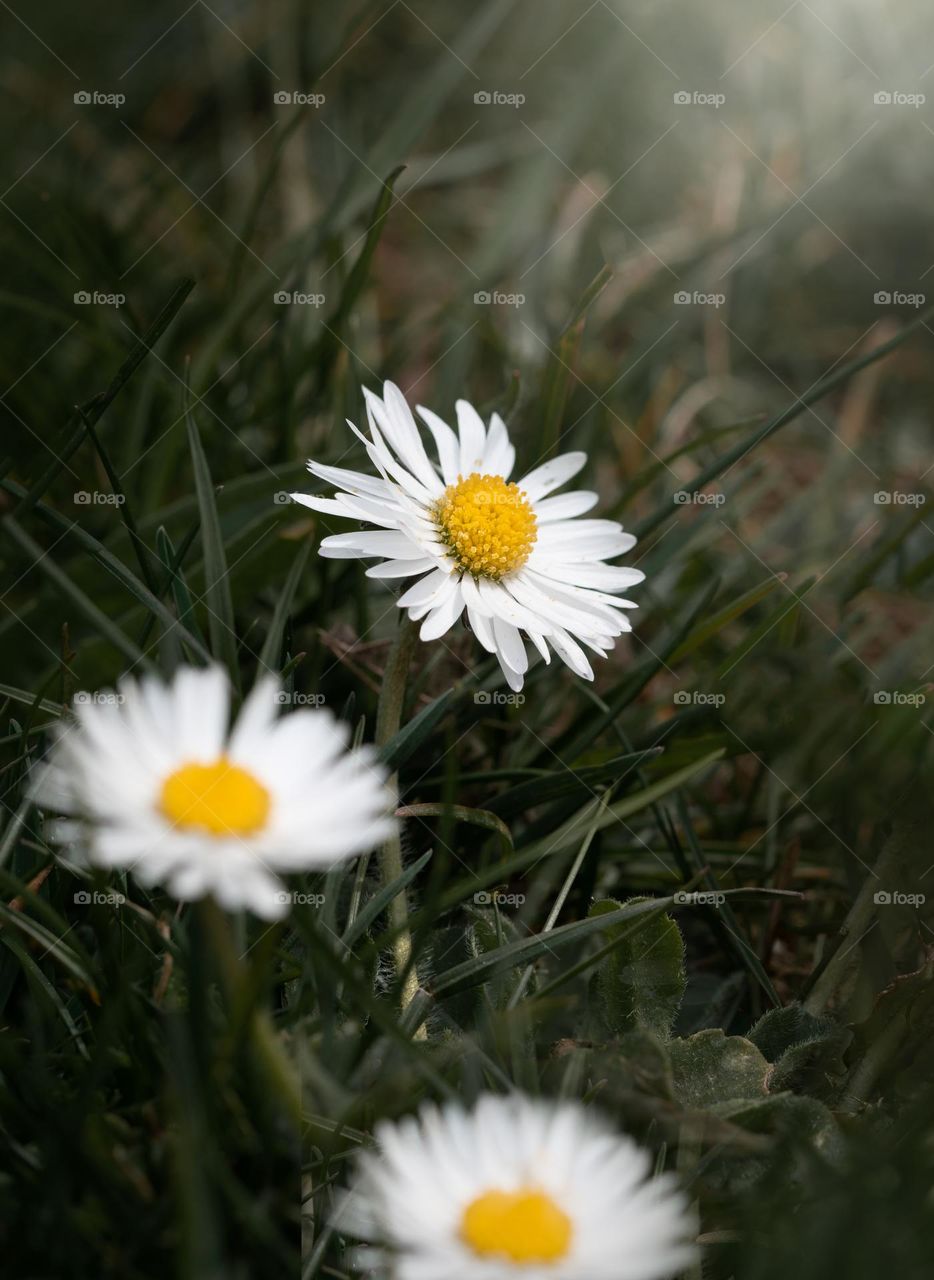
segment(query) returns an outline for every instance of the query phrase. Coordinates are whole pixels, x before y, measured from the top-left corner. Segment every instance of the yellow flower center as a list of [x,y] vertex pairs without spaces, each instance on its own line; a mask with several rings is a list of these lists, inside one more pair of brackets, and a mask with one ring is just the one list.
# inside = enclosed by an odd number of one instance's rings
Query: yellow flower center
[[215,836],[237,835],[242,836],[254,834],[264,826],[270,809],[270,797],[267,788],[248,772],[224,757],[211,764],[195,763],[185,764],[170,775],[163,784],[160,805],[163,814],[176,826],[184,828],[198,828]]
[[572,1234],[571,1221],[549,1196],[532,1188],[524,1188],[514,1192],[491,1190],[474,1199],[464,1211],[460,1232],[462,1240],[478,1255],[502,1257],[519,1264],[556,1262],[568,1255]]
[[507,483],[501,476],[473,474],[448,486],[434,508],[434,514],[442,539],[461,570],[475,577],[486,577],[497,580],[525,565],[536,539],[536,516],[523,491],[514,483]]

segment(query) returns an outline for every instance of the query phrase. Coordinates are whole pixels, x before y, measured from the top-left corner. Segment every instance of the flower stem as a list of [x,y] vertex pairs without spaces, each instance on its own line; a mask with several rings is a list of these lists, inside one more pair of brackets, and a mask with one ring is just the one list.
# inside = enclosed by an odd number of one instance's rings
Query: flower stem
[[[273,1088],[290,1120],[300,1133],[302,1121],[302,1096],[300,1080],[293,1064],[286,1053],[267,1010],[261,1007],[255,1007],[248,1013],[248,1025],[255,1057]],[[211,946],[228,999],[234,1002],[247,986],[247,969],[237,952],[229,919],[213,899],[207,898],[199,904],[199,913]]]
[[[376,728],[376,746],[383,749],[399,730],[404,703],[407,677],[416,639],[416,625],[404,614],[389,654],[378,701]],[[406,894],[404,889],[392,898],[388,907],[390,924],[396,935],[392,946],[397,975],[404,975],[400,998],[402,1010],[406,1010],[418,991],[419,979],[412,958],[412,941],[409,929]],[[380,866],[383,885],[390,886],[403,874],[401,842],[398,834],[393,834],[380,849]],[[398,797],[398,775],[393,775],[388,782],[394,796]],[[414,1033],[417,1039],[426,1038],[427,1033],[423,1025]]]

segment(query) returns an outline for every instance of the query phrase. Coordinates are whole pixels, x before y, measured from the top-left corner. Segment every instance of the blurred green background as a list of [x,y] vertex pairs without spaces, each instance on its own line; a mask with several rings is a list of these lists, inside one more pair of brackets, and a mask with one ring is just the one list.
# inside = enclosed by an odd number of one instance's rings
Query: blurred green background
[[[726,884],[779,886],[806,894],[791,907],[741,912],[741,941],[694,915],[685,919],[690,987],[679,1028],[744,1030],[768,1006],[750,951],[783,1001],[805,993],[833,954],[855,949],[840,1016],[856,1025],[884,986],[922,966],[933,938],[931,905],[877,917],[864,937],[838,934],[889,839],[899,844],[883,890],[926,895],[931,900],[934,42],[923,5],[853,0],[705,4],[488,0],[478,5],[396,3],[1,6],[0,691],[6,696],[4,821],[16,810],[45,721],[78,688],[111,682],[126,667],[173,664],[184,650],[104,561],[109,554],[183,611],[186,599],[165,584],[182,564],[197,626],[217,585],[200,534],[184,410],[186,389],[214,482],[228,568],[236,657],[248,684],[300,545],[328,530],[282,499],[309,483],[303,460],[361,459],[344,419],[361,420],[361,387],[391,376],[412,399],[448,416],[461,394],[507,417],[526,471],[554,448],[587,448],[601,513],[644,535],[631,558],[646,574],[633,634],[599,669],[595,690],[537,668],[517,712],[460,704],[402,775],[406,801],[488,804],[504,780],[604,766],[617,752],[665,746],[644,777],[655,782],[719,749],[716,765],[631,824],[601,832],[567,906],[580,917],[596,893],[622,897],[679,882],[678,851]],[[263,1274],[259,1258],[287,1265],[297,1220],[288,1140],[274,1122],[231,1127],[210,1158],[235,1147],[235,1177],[185,1228],[155,1207],[137,1237],[107,1238],[114,1274],[150,1275],[147,1247],[164,1261],[189,1230],[182,1274]],[[370,724],[387,643],[396,623],[390,594],[368,590],[359,566],[311,557],[274,641],[282,665],[304,654],[292,678]],[[377,1029],[337,1018],[294,936],[271,986],[287,1026],[324,1038],[331,1058],[314,1082],[316,1111],[370,1119],[408,1106],[416,1088],[406,1052],[379,1042],[382,1090],[375,1092],[372,1053]],[[840,1213],[823,1209],[880,1163],[889,1174],[865,1197],[846,1268],[874,1277],[896,1257],[883,1238],[905,1189],[930,1176],[929,1126],[880,1127],[832,1170],[800,1170],[814,1276],[837,1264]],[[33,1261],[78,1186],[117,1170],[102,1204],[137,1212],[119,1169],[80,1126],[92,1090],[64,1088],[64,1172],[36,1225]],[[172,1179],[149,1106],[162,1089],[163,1047],[153,1040],[120,1109],[146,1177]],[[786,1272],[773,1224],[753,1195],[717,1210],[750,1248],[709,1264],[757,1280]],[[469,636],[424,653],[412,709],[474,672],[491,678]],[[191,1026],[171,1051],[174,1096],[207,1106]],[[50,1051],[36,1025],[6,1061],[40,1111],[46,1079],[29,1065]],[[495,865],[490,848],[447,827],[434,864],[428,906],[457,854]],[[576,806],[568,798],[528,813],[505,801],[517,848]],[[903,1276],[929,1274],[914,1202],[901,1232]],[[820,381],[916,326],[891,352],[811,403]],[[513,928],[529,930],[555,884],[553,872],[519,885],[529,895]],[[89,1269],[103,1208],[95,1200],[69,1221]],[[549,1010],[537,1047],[544,1076],[567,1009]],[[12,872],[30,883],[47,861],[39,843],[24,844]],[[61,1134],[48,1116],[37,1142],[37,1188]],[[510,1070],[510,1050],[479,1014],[479,1041]],[[701,487],[694,478],[744,440],[751,446]],[[340,1276],[343,1263],[326,1241],[312,1270]],[[4,994],[19,1017],[21,970],[4,969]],[[756,429],[786,408],[799,412],[753,448]],[[119,981],[121,947],[112,932],[100,962]],[[11,1143],[27,1149],[30,1131],[22,1093]],[[448,952],[423,936],[424,967],[435,973]]]

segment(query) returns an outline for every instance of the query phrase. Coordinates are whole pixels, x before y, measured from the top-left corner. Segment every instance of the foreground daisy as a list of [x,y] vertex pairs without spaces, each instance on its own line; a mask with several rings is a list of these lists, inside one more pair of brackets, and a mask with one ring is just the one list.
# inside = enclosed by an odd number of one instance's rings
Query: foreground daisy
[[372,1243],[354,1252],[358,1269],[378,1268],[396,1280],[625,1280],[664,1280],[692,1261],[695,1229],[685,1199],[668,1176],[650,1178],[651,1159],[629,1139],[610,1131],[580,1105],[486,1095],[470,1114],[455,1106],[425,1108],[418,1117],[376,1127],[377,1149],[361,1155],[356,1181],[337,1214],[336,1229]]
[[639,570],[604,563],[634,547],[636,539],[613,520],[577,519],[597,503],[596,493],[579,491],[547,497],[581,470],[587,458],[582,452],[563,454],[510,483],[515,456],[503,419],[493,413],[488,428],[468,401],[456,402],[457,432],[430,410],[417,408],[433,439],[438,463],[428,457],[418,425],[398,387],[387,381],[382,398],[365,390],[370,439],[349,424],[364,444],[378,476],[310,462],[309,471],[339,488],[333,499],[292,493],[292,499],[320,512],[362,521],[378,528],[324,537],[319,550],[324,557],[380,559],[366,574],[377,579],[418,578],[397,600],[413,620],[422,620],[421,639],[438,639],[455,624],[463,612],[482,646],[497,657],[510,688],[520,690],[529,661],[523,635],[528,637],[547,663],[552,648],[576,674],[591,680],[594,674],[582,645],[603,657],[621,633],[632,629],[624,611],[638,606],[618,594],[645,578]]
[[348,729],[325,710],[298,709],[278,718],[280,697],[274,678],[258,682],[230,728],[230,692],[225,672],[216,668],[181,668],[167,686],[154,678],[122,682],[118,694],[76,695],[76,720],[61,727],[47,764],[40,768],[33,791],[40,808],[72,816],[53,825],[52,838],[70,845],[91,864],[130,870],[145,884],[163,883],[178,900],[193,900],[210,893],[226,909],[247,908],[269,919],[286,914],[290,897],[275,874],[321,868],[375,846],[392,831],[383,773],[367,749],[347,752]]

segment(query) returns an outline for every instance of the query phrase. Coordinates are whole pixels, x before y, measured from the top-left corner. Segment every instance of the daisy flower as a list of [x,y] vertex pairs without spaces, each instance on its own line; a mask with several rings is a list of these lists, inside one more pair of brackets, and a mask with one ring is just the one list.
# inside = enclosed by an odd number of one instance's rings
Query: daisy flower
[[40,808],[70,816],[51,825],[52,839],[74,847],[79,859],[100,866],[131,870],[144,884],[162,883],[180,901],[211,895],[226,909],[249,908],[269,920],[286,914],[291,897],[275,873],[316,870],[374,847],[392,831],[384,773],[368,748],[347,751],[349,731],[326,710],[299,709],[278,717],[283,697],[272,677],[258,682],[230,726],[230,688],[222,668],[180,668],[168,685],[152,677],[121,682],[118,693],[77,694],[74,720],[60,726],[47,763],[40,766],[32,790]]
[[481,646],[497,657],[510,688],[520,691],[529,663],[526,636],[548,663],[551,649],[581,678],[594,678],[585,648],[604,657],[619,635],[632,629],[625,611],[638,606],[618,594],[645,578],[637,569],[605,563],[631,549],[637,540],[614,520],[578,519],[599,501],[596,493],[581,490],[549,497],[582,469],[587,457],[580,451],[560,455],[511,482],[515,453],[502,417],[493,413],[488,427],[467,400],[456,402],[457,431],[427,408],[416,409],[432,438],[438,462],[430,458],[412,412],[398,388],[387,381],[381,398],[365,389],[369,438],[349,424],[365,445],[376,476],[310,461],[309,471],[337,488],[334,498],[292,494],[294,500],[315,510],[377,526],[323,538],[319,552],[327,558],[377,558],[367,575],[379,579],[417,578],[398,599],[426,641],[442,637],[464,613]]
[[651,1177],[651,1158],[628,1138],[613,1133],[580,1104],[539,1102],[519,1095],[503,1097],[484,1095],[471,1114],[454,1105],[424,1108],[418,1117],[376,1127],[377,1149],[361,1155],[355,1183],[343,1198],[335,1221],[338,1230],[369,1242],[352,1254],[355,1267],[403,1280],[663,1280],[693,1261],[696,1229],[686,1199],[669,1176]]

